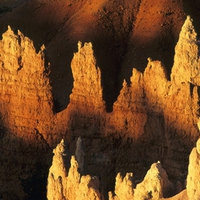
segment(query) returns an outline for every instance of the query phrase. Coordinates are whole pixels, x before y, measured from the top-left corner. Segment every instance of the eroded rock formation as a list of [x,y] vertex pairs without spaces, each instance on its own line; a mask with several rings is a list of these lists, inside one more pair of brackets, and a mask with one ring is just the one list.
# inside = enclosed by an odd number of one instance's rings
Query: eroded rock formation
[[[61,141],[53,151],[54,154],[51,168],[49,170],[48,182],[47,189],[47,198],[50,200],[50,199],[54,200],[63,199],[65,198],[65,190],[64,186],[67,185],[66,182],[66,178],[68,173],[69,165],[67,162],[71,155],[67,154],[66,149],[64,142],[64,140],[61,140]],[[68,164],[68,168],[67,165],[67,163]]]
[[[199,165],[199,160],[200,148],[199,150],[200,138],[197,142],[190,155],[189,161],[187,181],[187,185],[186,190],[181,191],[176,195],[169,198],[164,198],[171,195],[172,195],[177,188],[177,186],[183,188],[180,182],[175,185],[170,182],[167,174],[165,170],[159,161],[157,163],[153,163],[147,173],[143,180],[139,183],[134,183],[133,178],[133,172],[127,173],[124,177],[119,173],[117,174],[115,184],[115,188],[113,192],[110,191],[108,195],[108,200],[130,200],[128,199],[137,200],[148,200],[146,199],[159,200],[163,199],[170,200],[197,200],[200,198],[199,189],[199,178],[200,174]],[[79,199],[84,200],[88,199],[95,200],[93,199],[104,200],[103,194],[100,193],[99,188],[99,182],[98,178],[94,176],[86,175],[81,176],[79,172],[79,165],[74,156],[71,157],[70,167],[68,162],[70,157],[65,144],[63,139],[54,150],[54,155],[52,165],[50,168],[49,172],[47,190],[47,196],[48,200]]]
[[[198,63],[198,43],[195,37],[195,31],[189,16],[185,22],[180,34],[180,39],[177,44],[175,55],[175,60],[170,81],[168,80],[165,68],[160,61],[152,61],[149,57],[147,67],[144,73],[140,73],[135,68],[130,79],[130,84],[124,81],[122,89],[118,98],[114,104],[112,113],[106,113],[102,111],[105,116],[97,122],[97,127],[101,124],[100,134],[104,137],[90,139],[89,136],[95,133],[94,129],[91,129],[83,123],[78,123],[71,132],[72,135],[77,136],[76,131],[79,130],[78,135],[85,137],[86,151],[90,156],[88,158],[89,170],[99,173],[102,178],[102,183],[106,178],[106,169],[111,167],[110,171],[130,171],[130,167],[137,174],[141,171],[147,170],[142,163],[151,163],[160,160],[170,175],[180,177],[181,180],[185,179],[187,172],[188,155],[192,147],[198,136],[197,124],[199,112],[198,106],[199,98],[199,89],[198,82],[191,81],[186,78],[180,81],[174,77],[181,77],[183,72],[188,75],[192,63],[194,59]],[[191,49],[196,49],[193,56],[192,52],[189,57],[178,60],[178,55],[183,54],[185,48],[190,48],[190,44],[195,44]],[[91,163],[95,161],[102,171],[98,172],[93,168]],[[186,73],[184,70],[178,71],[174,74],[175,68],[179,69],[180,65],[186,67]],[[87,119],[87,115],[81,111],[79,117]],[[109,143],[102,144],[101,141],[108,141],[110,137],[115,138]],[[129,150],[128,151],[132,157],[127,157],[127,153],[126,146]],[[78,74],[73,73],[75,81]],[[89,102],[86,107],[94,104]],[[98,102],[103,102],[100,96]],[[89,75],[87,79],[91,83]],[[84,70],[87,71],[87,65]],[[95,74],[99,71],[96,69]],[[198,64],[196,69],[198,72]],[[82,92],[80,96],[84,96]],[[93,121],[90,117],[89,121]],[[115,148],[115,144],[119,145]],[[80,69],[83,69],[81,64]],[[120,143],[118,138],[121,138]]]
[[79,165],[77,161],[73,155],[71,158],[69,171],[66,167],[66,163],[68,159],[70,156],[66,154],[66,148],[64,144],[64,140],[62,140],[57,146],[54,150],[54,155],[52,165],[49,171],[47,190],[47,196],[48,200],[61,200],[65,199],[84,200],[95,200],[93,199],[99,200],[103,200],[103,198],[100,192],[99,191],[99,181],[97,177],[93,177],[89,175],[83,176],[80,175],[79,170]]
[[188,174],[187,179],[187,194],[189,198],[189,200],[196,200],[200,199],[200,189],[199,180],[200,172],[199,168],[200,154],[200,140],[199,138],[196,144],[196,147],[194,147],[190,155],[189,160]]
[[[2,36],[0,43],[0,94],[1,138],[0,144],[1,148],[1,152],[0,159],[2,164],[0,168],[0,175],[3,181],[1,189],[2,193],[7,193],[16,194],[19,198],[32,191],[27,186],[27,182],[34,187],[34,179],[40,178],[38,181],[46,176],[45,168],[49,165],[51,158],[51,145],[54,145],[60,133],[63,138],[65,124],[63,122],[59,117],[65,113],[56,116],[53,111],[53,105],[52,90],[49,78],[49,64],[45,62],[44,54],[45,48],[43,45],[37,54],[31,40],[23,35],[19,30],[16,35],[9,26],[8,29]],[[15,184],[13,187],[9,184]],[[32,190],[41,190],[35,188]],[[55,125],[59,122],[59,126]],[[16,167],[13,169],[13,164]]]
[[[197,123],[199,119],[199,85],[197,73],[199,69],[199,46],[191,19],[188,16],[181,31],[175,54],[175,60],[170,80],[168,80],[164,65],[159,61],[154,61],[149,57],[147,66],[143,74],[134,68],[129,82],[125,81],[111,113],[107,113],[105,103],[103,99],[103,92],[101,72],[97,65],[92,45],[92,43],[78,44],[78,52],[74,54],[71,65],[74,82],[69,104],[66,110],[59,113],[54,112],[52,89],[49,79],[49,65],[45,60],[44,47],[36,54],[32,41],[19,32],[16,34],[9,28],[1,40],[0,67],[1,72],[0,87],[0,112],[2,116],[2,123],[1,142],[2,153],[0,157],[2,164],[0,172],[3,182],[10,178],[1,189],[2,192],[12,190],[20,198],[31,192],[25,185],[34,185],[34,169],[37,168],[38,177],[44,177],[51,160],[51,149],[63,138],[67,140],[71,153],[75,154],[75,142],[79,136],[84,141],[85,149],[84,154],[87,165],[87,171],[101,178],[100,186],[103,190],[104,197],[108,199],[108,191],[114,191],[114,179],[117,173],[134,172],[133,181],[143,178],[150,165],[160,160],[166,170],[171,176],[178,177],[183,181],[186,177],[187,173],[188,155],[198,136]],[[49,175],[53,181],[52,185],[64,196],[69,195],[77,195],[69,183],[73,184],[77,191],[81,191],[80,186],[84,188],[86,197],[90,192],[100,198],[96,190],[98,184],[91,189],[87,189],[91,182],[95,181],[89,176],[81,176],[84,169],[83,165],[78,166],[76,159],[72,157],[69,173],[63,168],[62,176],[58,174]],[[64,152],[55,150],[55,156],[59,157],[58,164],[62,166]],[[132,195],[129,175],[123,179],[118,176],[123,185],[125,181],[129,185],[128,194]],[[60,186],[61,176],[67,178],[67,188],[65,192],[63,182]],[[163,183],[158,183],[161,185],[156,198],[160,198],[163,194],[161,189]],[[158,163],[154,166],[160,174],[164,174]],[[17,168],[13,172],[10,166],[12,162],[16,163]],[[118,184],[116,184],[116,195],[122,195],[117,190]],[[185,54],[185,49],[191,49],[191,51]],[[64,148],[62,141],[59,148]],[[52,163],[57,163],[55,157]],[[9,187],[15,182],[15,187]]]
[[179,83],[184,82],[190,82],[193,84],[199,85],[200,81],[200,74],[199,69],[200,71],[199,50],[199,42],[197,38],[197,34],[195,30],[191,19],[188,15],[187,18],[183,26],[182,27],[179,37],[179,41],[176,46],[175,49],[174,65],[172,68],[171,79],[174,81]]
[[125,177],[122,177],[122,176],[119,172],[116,177],[115,186],[115,190],[113,195],[112,192],[109,192],[109,200],[117,200],[121,199],[122,200],[128,199],[132,199],[134,198],[133,194],[134,196],[133,174],[134,173],[127,173]]
[[139,183],[136,188],[134,194],[134,198],[137,199],[154,199],[156,200],[161,199],[167,195],[169,195],[171,190],[173,189],[173,186],[168,179],[168,177],[165,170],[162,167],[161,163],[159,162],[152,164],[150,169],[147,173],[142,183]]
[[86,43],[82,46],[82,42],[78,42],[78,52],[74,54],[71,64],[72,72],[74,80],[72,93],[70,96],[70,103],[68,107],[68,111],[70,114],[70,123],[68,132],[72,132],[73,135],[78,136],[82,135],[87,137],[101,134],[104,127],[104,122],[105,104],[103,100],[103,96],[101,82],[101,70],[97,67],[95,58],[91,43]]

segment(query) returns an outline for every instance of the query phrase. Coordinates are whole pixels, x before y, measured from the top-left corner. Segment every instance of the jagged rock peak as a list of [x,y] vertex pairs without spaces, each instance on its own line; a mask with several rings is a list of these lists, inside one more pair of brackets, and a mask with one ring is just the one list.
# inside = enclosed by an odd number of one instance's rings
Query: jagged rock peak
[[177,44],[175,48],[174,64],[172,69],[171,78],[171,79],[176,81],[177,83],[182,82],[191,82],[198,85],[200,84],[199,76],[200,74],[199,50],[199,43],[197,39],[197,34],[192,23],[193,21],[190,16],[187,16],[185,22],[182,27],[181,31],[179,35],[179,39]]
[[54,155],[53,158],[52,165],[49,170],[48,180],[47,191],[47,198],[50,200],[62,199],[65,197],[65,193],[63,189],[65,187],[67,174],[66,160],[67,160],[66,156],[70,156],[66,154],[66,146],[64,140],[62,139],[61,141],[56,147],[53,151]]
[[196,41],[196,38],[197,34],[194,28],[193,23],[193,19],[189,16],[187,16],[187,17],[184,24],[183,23],[182,29],[180,33],[180,37],[183,38],[191,40]]
[[109,200],[119,200],[117,199],[122,200],[132,199],[134,198],[133,196],[134,192],[133,185],[133,173],[126,173],[126,176],[123,178],[119,172],[116,177],[115,188],[115,195],[112,194],[112,192],[109,192]]
[[[54,150],[53,149],[54,155],[52,165],[49,170],[47,190],[47,196],[48,200],[61,200],[65,199],[74,200],[92,200],[94,199],[99,200],[103,200],[103,197],[99,191],[99,181],[97,177],[89,176],[91,175],[82,176],[80,175],[79,170],[80,169],[79,164],[74,156],[71,157],[69,170],[67,169],[66,164],[67,159],[69,155],[66,151],[66,146],[63,139],[61,141]],[[80,139],[79,137],[78,144],[79,146],[80,140]]]
[[[46,71],[44,61],[44,53],[45,47],[46,46],[42,45],[39,52],[37,54],[32,40],[25,36],[24,36],[22,32],[18,30],[17,34],[14,33],[14,32],[9,25],[8,28],[6,32],[2,34],[2,39],[0,43],[1,51],[3,51],[3,53],[0,57],[0,59],[4,61],[4,62],[3,66],[12,73],[20,71],[21,69],[25,67],[25,71],[30,72],[28,73],[42,72]],[[37,59],[40,64],[34,65],[34,62],[37,62]]]
[[61,141],[56,147],[53,151],[53,152],[55,156],[66,156],[66,146],[63,138]]
[[163,198],[172,188],[172,184],[168,179],[167,173],[166,172],[162,167],[161,163],[158,161],[159,162],[155,163],[152,164],[150,169],[147,173],[143,181],[139,184],[137,186],[134,192],[134,199],[149,199],[158,200]]
[[[71,67],[74,80],[74,82],[72,94],[70,97],[70,101],[73,102],[82,101],[82,103],[84,99],[85,104],[87,104],[92,105],[96,107],[103,106],[103,99],[101,81],[101,73],[100,69],[96,65],[96,61],[92,47],[92,43],[86,43],[82,46],[82,42],[78,42],[78,52],[75,53],[71,63]],[[81,97],[85,97],[82,100]]]

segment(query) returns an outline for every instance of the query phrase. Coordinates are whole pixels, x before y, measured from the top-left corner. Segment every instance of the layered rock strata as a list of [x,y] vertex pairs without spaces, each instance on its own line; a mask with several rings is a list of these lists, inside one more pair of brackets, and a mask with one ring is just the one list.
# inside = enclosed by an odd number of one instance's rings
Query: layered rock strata
[[[71,118],[71,128],[69,133],[76,137],[83,136],[86,149],[86,154],[89,170],[102,177],[102,183],[104,187],[109,187],[103,183],[104,179],[108,186],[114,183],[108,179],[108,174],[113,177],[117,172],[121,171],[125,172],[132,171],[143,176],[152,162],[160,160],[170,175],[177,177],[182,181],[186,178],[187,172],[188,155],[198,136],[198,132],[197,125],[199,113],[199,89],[198,76],[193,82],[191,79],[185,78],[180,81],[178,77],[189,73],[192,79],[193,79],[193,72],[189,72],[194,66],[190,63],[195,63],[195,70],[199,71],[198,50],[199,46],[191,19],[187,17],[180,34],[180,38],[175,49],[175,60],[171,76],[171,81],[167,79],[167,73],[163,64],[159,61],[153,61],[149,57],[147,67],[143,73],[133,69],[133,73],[130,79],[130,84],[124,81],[123,86],[117,100],[114,104],[113,108],[113,112],[107,114],[104,110],[102,95],[96,95],[96,100],[89,101],[89,94],[85,88],[79,90],[79,98],[85,96],[85,100],[77,106],[84,105],[80,108],[78,116]],[[81,49],[88,50],[90,57],[93,52],[91,44],[85,44],[78,52],[72,61],[72,66],[76,63],[76,70],[79,66],[83,81],[87,76],[87,85],[93,84],[93,80],[87,72],[88,67],[92,65],[94,70],[94,78],[99,72],[92,58],[89,64],[87,59],[82,56],[88,54]],[[75,102],[80,102],[72,96],[78,91],[78,87],[74,82],[75,88],[71,96],[71,101],[69,107],[72,114],[76,109]],[[82,80],[77,78],[81,75],[75,72],[74,66],[72,68],[73,75],[75,81],[79,80],[81,86]],[[192,48],[195,53],[190,53],[190,57],[185,49]],[[101,94],[102,90],[99,86],[100,81],[96,78]],[[83,60],[86,65],[77,60],[77,58]],[[103,105],[97,108],[95,102],[101,102],[97,105]],[[91,85],[91,94],[93,97],[93,88]],[[85,108],[92,114],[86,114]],[[183,59],[178,59],[180,53]],[[182,67],[187,70],[177,70]],[[93,166],[98,164],[98,169]],[[86,72],[82,75],[82,71]],[[136,175],[135,179],[139,178]],[[90,109],[93,107],[97,109]]]
[[[106,199],[107,192],[114,189],[114,178],[118,172],[135,172],[133,179],[143,178],[150,165],[160,160],[164,167],[171,176],[179,177],[181,181],[185,179],[187,174],[188,155],[196,140],[199,135],[197,125],[199,118],[199,84],[198,80],[199,62],[199,46],[192,20],[188,17],[183,25],[175,51],[175,59],[170,81],[168,80],[165,68],[160,61],[152,61],[149,57],[147,67],[143,74],[134,68],[130,83],[124,82],[121,91],[113,107],[113,112],[106,113],[105,104],[103,100],[103,93],[101,72],[98,68],[91,43],[78,44],[78,52],[74,54],[71,65],[74,82],[74,87],[70,96],[70,103],[66,110],[57,114],[53,112],[53,101],[51,93],[52,88],[48,76],[48,65],[44,58],[44,47],[36,54],[32,41],[19,32],[15,35],[11,29],[4,34],[0,43],[1,48],[0,59],[1,66],[0,93],[0,112],[2,116],[1,133],[1,143],[2,153],[0,157],[2,183],[7,182],[1,189],[2,192],[12,190],[20,198],[26,194],[38,189],[31,190],[27,185],[34,185],[34,177],[30,178],[36,170],[38,177],[45,177],[51,158],[51,149],[63,138],[67,140],[70,150],[74,155],[76,138],[81,137],[85,145],[84,156],[88,171],[101,178],[100,186]],[[10,163],[15,163],[17,167],[13,170]],[[90,178],[84,178],[82,182],[90,182]]]
[[[21,199],[27,193],[32,193],[31,191],[39,190],[38,195],[42,191],[35,186],[34,185],[34,180],[38,178],[40,182],[46,178],[46,167],[50,164],[51,158],[51,145],[53,145],[62,138],[65,131],[65,125],[60,116],[64,114],[55,115],[53,111],[53,102],[51,85],[49,80],[50,66],[45,60],[45,48],[43,45],[38,53],[37,53],[31,40],[25,36],[19,31],[15,34],[9,26],[8,29],[2,36],[2,40],[0,42],[0,107],[1,139],[0,144],[1,148],[0,163],[1,161],[0,174],[2,182],[1,192],[2,194],[6,193],[15,194]],[[55,125],[59,122],[59,126]],[[30,187],[26,187],[28,183]]]
[[92,43],[86,43],[82,46],[82,42],[78,42],[78,52],[74,54],[71,64],[72,72],[74,80],[72,93],[70,96],[70,103],[68,107],[68,111],[70,114],[70,126],[73,136],[85,136],[92,137],[101,134],[104,127],[105,119],[104,115],[105,111],[105,104],[103,100],[103,93],[101,83],[101,71],[97,66],[96,61],[92,47]]

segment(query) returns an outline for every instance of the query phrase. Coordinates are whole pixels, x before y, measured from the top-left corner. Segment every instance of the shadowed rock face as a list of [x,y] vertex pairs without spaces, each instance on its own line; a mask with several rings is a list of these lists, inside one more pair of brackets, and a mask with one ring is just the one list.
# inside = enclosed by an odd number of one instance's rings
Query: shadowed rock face
[[[171,75],[171,80],[168,80],[167,70],[163,63],[154,59],[145,57],[147,51],[134,50],[134,41],[130,38],[136,38],[139,46],[149,41],[153,42],[152,35],[142,28],[139,22],[148,23],[142,16],[145,6],[149,6],[150,13],[155,13],[154,20],[158,16],[161,23],[161,18],[168,19],[177,15],[170,12],[163,13],[166,4],[152,5],[151,10],[148,1],[119,2],[109,1],[93,2],[73,1],[65,3],[60,1],[48,3],[37,1],[25,3],[27,10],[25,11],[23,6],[14,8],[12,13],[3,13],[0,19],[3,33],[3,26],[9,21],[16,31],[19,27],[34,39],[34,42],[19,31],[13,32],[10,27],[3,35],[0,44],[0,88],[1,138],[0,173],[2,180],[1,192],[4,196],[11,193],[20,198],[26,197],[30,199],[37,195],[39,200],[44,197],[47,177],[47,170],[51,164],[52,150],[62,137],[68,141],[70,152],[75,153],[75,141],[80,135],[85,145],[85,169],[84,174],[90,173],[101,178],[100,187],[103,191],[103,195],[108,198],[107,191],[114,191],[114,181],[116,174],[120,173],[134,172],[133,181],[143,178],[151,164],[160,160],[170,177],[179,178],[181,182],[186,178],[189,152],[194,145],[199,135],[196,123],[199,121],[199,82],[198,78],[199,66],[199,45],[196,32],[191,19],[187,18],[181,30],[179,39],[175,49],[174,62]],[[137,68],[133,68],[132,62],[126,63],[129,57],[128,51],[132,55],[130,50],[138,51],[148,64]],[[56,13],[53,22],[51,16],[41,18],[41,11],[47,11],[58,8],[63,8]],[[183,22],[183,13],[179,7],[177,23],[173,30],[179,30],[178,26]],[[21,19],[27,14],[27,20],[24,25],[16,19],[12,22],[13,16],[17,16],[21,13]],[[27,30],[30,15],[25,12],[33,13],[32,28]],[[84,41],[92,41],[92,43],[78,43],[78,52],[75,46],[80,39]],[[147,35],[145,37],[137,38],[142,29]],[[153,26],[152,33],[158,32],[160,26]],[[44,187],[37,185],[41,190],[39,191],[35,182],[39,182]],[[36,27],[37,22],[36,18],[41,19],[41,23]],[[108,105],[112,105],[112,112],[108,112]],[[134,61],[141,56],[136,55],[132,57]],[[82,182],[89,182],[87,176]],[[47,47],[41,46],[43,40]],[[170,24],[161,26],[170,28]],[[118,27],[123,27],[123,31],[119,31]],[[42,31],[43,26],[49,31]],[[142,64],[144,62],[138,59],[138,63]],[[62,22],[64,24],[60,27],[60,18]],[[81,23],[75,26],[77,20]],[[92,33],[92,28],[98,31]],[[92,22],[97,19],[98,24]],[[179,2],[174,1],[178,7]],[[130,13],[134,13],[131,19]],[[136,19],[136,13],[140,13]],[[37,52],[33,46],[37,46]],[[72,53],[77,51],[73,57]],[[130,20],[125,20],[127,16]],[[156,40],[158,45],[160,40]],[[50,20],[51,24],[46,23]],[[120,20],[116,20],[120,16]]]

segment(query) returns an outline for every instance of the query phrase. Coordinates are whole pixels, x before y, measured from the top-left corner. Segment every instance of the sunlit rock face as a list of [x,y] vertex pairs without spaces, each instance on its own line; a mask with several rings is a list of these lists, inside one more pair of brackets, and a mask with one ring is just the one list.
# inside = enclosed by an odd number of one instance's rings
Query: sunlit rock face
[[192,19],[188,16],[182,28],[179,36],[179,40],[175,48],[175,52],[174,63],[172,70],[171,77],[171,79],[178,83],[185,82],[191,82],[191,83],[199,85],[200,83],[200,72],[199,51],[199,41],[197,37],[197,34],[194,28],[192,21]]
[[65,164],[68,163],[68,158],[70,158],[69,153],[67,156],[66,151],[67,150],[63,140],[62,140],[53,151],[54,153],[53,161],[49,171],[47,190],[47,196],[48,200],[61,200],[65,199],[74,200],[103,200],[103,197],[99,191],[99,181],[97,177],[93,177],[89,175],[86,175],[82,176],[79,172],[79,168],[80,170],[79,164],[75,158],[76,157],[72,155],[69,168]]
[[[147,113],[145,105],[144,92],[144,83],[143,74],[139,72],[135,69],[133,69],[132,76],[130,79],[131,82],[130,87],[124,79],[122,90],[121,88],[121,90],[117,100],[114,104],[113,108],[113,112],[106,115],[107,119],[106,134],[112,134],[115,132],[116,136],[121,136],[124,138],[135,138],[137,139],[144,134],[145,130],[144,129],[145,125],[147,122]],[[122,135],[123,132],[123,137]]]
[[78,52],[75,53],[71,63],[72,72],[74,80],[72,93],[70,96],[70,103],[68,107],[68,111],[70,115],[69,129],[72,129],[67,132],[73,132],[74,135],[79,136],[91,136],[98,135],[103,132],[105,120],[104,118],[105,108],[105,104],[103,100],[103,95],[101,81],[101,71],[97,66],[96,61],[91,43],[86,43],[82,46],[82,42],[78,42]]
[[134,194],[134,198],[137,199],[152,199],[156,200],[161,199],[167,195],[169,195],[171,190],[173,189],[173,185],[168,179],[167,173],[166,172],[162,167],[161,163],[159,162],[157,163],[152,164],[150,169],[147,173],[142,183],[139,183],[136,188]]
[[[198,136],[197,124],[199,112],[198,106],[199,98],[199,87],[197,83],[186,78],[180,81],[175,77],[188,76],[189,71],[179,70],[179,65],[185,67],[185,63],[189,63],[188,68],[192,68],[190,63],[194,60],[198,64],[197,51],[199,47],[194,37],[195,31],[191,20],[188,16],[183,26],[177,46],[175,50],[175,60],[170,81],[168,78],[164,65],[159,61],[154,61],[148,57],[148,64],[143,74],[134,68],[128,84],[125,80],[119,95],[113,106],[113,111],[110,113],[106,113],[102,97],[102,90],[100,86],[99,71],[95,63],[91,44],[87,43],[82,47],[79,42],[78,52],[72,61],[72,72],[75,80],[81,84],[74,83],[74,88],[70,97],[69,113],[71,111],[70,134],[75,137],[83,136],[85,143],[87,160],[89,165],[88,169],[96,174],[100,175],[107,185],[114,184],[109,182],[108,177],[115,176],[116,172],[123,171],[121,172],[133,171],[137,174],[146,171],[152,162],[160,160],[169,174],[178,177],[182,180],[186,178],[187,172],[188,156],[190,151]],[[195,52],[186,58],[178,59],[179,49],[189,48],[195,42]],[[100,95],[96,95],[97,91],[92,87],[93,85],[100,90]],[[92,66],[92,74],[88,73],[88,69]],[[94,165],[98,165],[101,170],[97,170]],[[93,96],[96,96],[96,101],[94,100]],[[73,117],[73,113],[76,113],[75,117]],[[187,40],[183,38],[187,36]],[[85,80],[83,84],[81,80]]]
[[196,200],[200,199],[200,187],[199,183],[200,171],[200,166],[199,162],[200,158],[200,140],[199,138],[196,144],[196,147],[194,147],[190,155],[189,160],[188,172],[187,181],[187,194],[189,198],[189,200]]
[[53,158],[52,165],[49,170],[48,182],[47,189],[47,198],[50,200],[50,199],[54,200],[59,199],[64,199],[65,197],[65,193],[64,188],[66,184],[66,178],[68,173],[67,169],[69,169],[69,163],[66,161],[69,161],[70,157],[69,152],[68,155],[66,149],[65,145],[64,140],[61,140],[61,141],[53,151],[54,155]]
[[[138,141],[143,140],[142,145],[148,147],[143,149],[144,157],[159,158],[163,158],[163,164],[171,174],[182,176],[186,173],[186,167],[184,170],[181,166],[187,165],[187,156],[183,156],[185,151],[189,152],[198,136],[197,124],[199,112],[198,106],[199,92],[198,76],[193,80],[194,73],[197,73],[199,64],[199,56],[198,58],[199,47],[194,28],[192,24],[192,20],[188,17],[183,25],[175,51],[174,63],[171,76],[172,77],[171,81],[167,80],[167,76],[165,68],[161,62],[152,60],[148,57],[148,64],[143,74],[139,73],[135,69],[130,80],[130,86],[125,82],[116,102],[114,104],[114,108],[110,118],[108,119],[111,126],[118,134],[123,131],[122,137],[137,138]],[[180,80],[180,77],[185,77]],[[195,68],[196,72],[192,69]]]
[[[72,93],[70,97],[70,100],[71,104],[76,103],[76,106],[82,106],[81,111],[85,108],[84,112],[89,112],[88,108],[94,112],[98,109],[105,109],[104,106],[103,95],[102,91],[101,78],[101,72],[99,68],[98,66],[97,68],[96,60],[94,56],[94,52],[91,43],[85,43],[83,46],[81,42],[78,42],[78,51],[75,53],[71,63],[71,67],[74,80],[73,88]],[[80,103],[84,103],[83,105]]]
[[109,192],[109,200],[120,200],[133,199],[134,192],[133,177],[133,173],[127,173],[125,177],[122,177],[120,173],[118,173],[116,177],[115,184],[115,189],[114,194],[111,192]]
[[3,114],[6,121],[3,123],[8,123],[9,129],[15,128],[15,124],[19,128],[23,126],[30,127],[35,127],[39,124],[41,126],[45,123],[38,124],[41,123],[37,119],[40,115],[40,119],[42,116],[49,115],[51,118],[52,110],[52,103],[51,88],[49,83],[48,74],[44,72],[49,70],[45,69],[44,52],[43,54],[44,48],[43,46],[41,50],[37,55],[32,41],[26,37],[19,31],[16,36],[9,26],[8,27],[8,31],[3,34],[1,44],[1,58],[0,56],[1,64],[1,96],[5,98],[1,99],[1,112],[5,112],[7,116]]
[[[94,200],[95,199],[100,200],[104,199],[103,195],[99,191],[99,182],[98,178],[88,175],[82,175],[79,173],[80,169],[79,164],[74,156],[71,157],[70,166],[69,161],[70,155],[64,142],[64,140],[62,140],[53,151],[54,155],[52,165],[49,170],[49,174],[47,184],[47,196],[48,200],[77,199],[85,200],[88,199]],[[115,188],[114,193],[109,192],[109,200],[113,200],[144,199],[151,199],[158,200],[162,198],[166,195],[172,190],[173,186],[171,182],[168,179],[166,172],[162,167],[160,162],[153,164],[142,182],[138,184],[136,188],[134,189],[135,186],[133,180],[133,173],[127,173],[125,177],[121,177],[120,172],[116,177]],[[79,138],[78,140],[76,148],[79,148]],[[83,154],[79,149],[79,154]],[[80,157],[77,154],[76,157]]]
[[[10,179],[2,188],[2,192],[11,190],[21,197],[39,189],[27,187],[31,185],[35,187],[34,181],[38,178],[41,184],[40,178],[47,176],[47,169],[51,162],[52,150],[61,138],[67,139],[70,151],[74,154],[76,138],[81,137],[85,145],[83,156],[87,159],[82,164],[76,165],[81,159],[72,157],[70,172],[63,169],[68,181],[75,178],[74,187],[89,185],[93,180],[90,176],[80,177],[84,170],[83,164],[87,163],[87,171],[101,178],[100,185],[103,190],[103,196],[107,195],[108,191],[114,190],[114,180],[117,173],[135,172],[133,179],[143,178],[152,163],[160,160],[166,170],[169,174],[182,180],[186,178],[187,173],[188,155],[199,134],[196,125],[199,119],[199,93],[198,76],[194,77],[191,71],[193,60],[198,72],[198,51],[199,47],[191,19],[187,18],[180,34],[180,38],[175,49],[175,60],[170,81],[167,77],[165,66],[159,61],[155,61],[148,57],[148,65],[143,73],[133,68],[129,83],[124,81],[119,95],[113,106],[113,111],[107,114],[103,97],[103,92],[101,72],[97,65],[92,45],[91,43],[78,44],[78,50],[72,59],[71,66],[74,82],[69,104],[66,110],[59,113],[54,112],[51,84],[49,80],[49,65],[45,60],[44,47],[36,54],[32,41],[19,32],[15,35],[9,27],[0,44],[1,48],[0,59],[1,66],[0,83],[0,110],[2,117],[2,124],[1,141],[2,153],[0,157],[2,164],[0,172],[3,181]],[[58,174],[54,177],[49,175],[53,182],[51,186],[60,191],[64,186],[58,186],[60,179]],[[58,196],[77,195],[68,185],[66,190]],[[129,176],[122,180],[129,184],[128,194],[132,195]],[[192,48],[188,55],[184,57],[184,48]],[[16,163],[15,171],[12,171],[10,163]],[[183,58],[179,59],[178,52]],[[118,189],[118,196],[122,195]],[[123,178],[118,176],[119,181]],[[158,198],[163,195],[159,193]],[[177,77],[184,77],[183,80]],[[94,195],[99,196],[95,191]]]
[[[63,114],[55,116],[53,110],[52,88],[49,79],[49,66],[44,57],[45,48],[43,45],[37,54],[31,40],[23,35],[19,30],[16,35],[9,26],[8,29],[2,36],[2,40],[0,42],[0,94],[1,138],[0,144],[2,151],[0,157],[2,164],[0,167],[0,175],[3,182],[2,193],[10,193],[15,194],[21,198],[26,194],[31,194],[33,190],[38,190],[38,196],[41,190],[34,186],[34,182],[38,179],[39,184],[43,184],[42,179],[46,179],[46,167],[51,159],[51,145],[55,144],[60,139],[59,130],[62,135],[64,132],[64,125],[59,117]],[[60,126],[54,126],[59,122]],[[6,177],[10,177],[8,182]],[[14,170],[11,166],[15,165]],[[27,184],[33,185],[28,187]],[[57,134],[55,139],[55,133]]]

